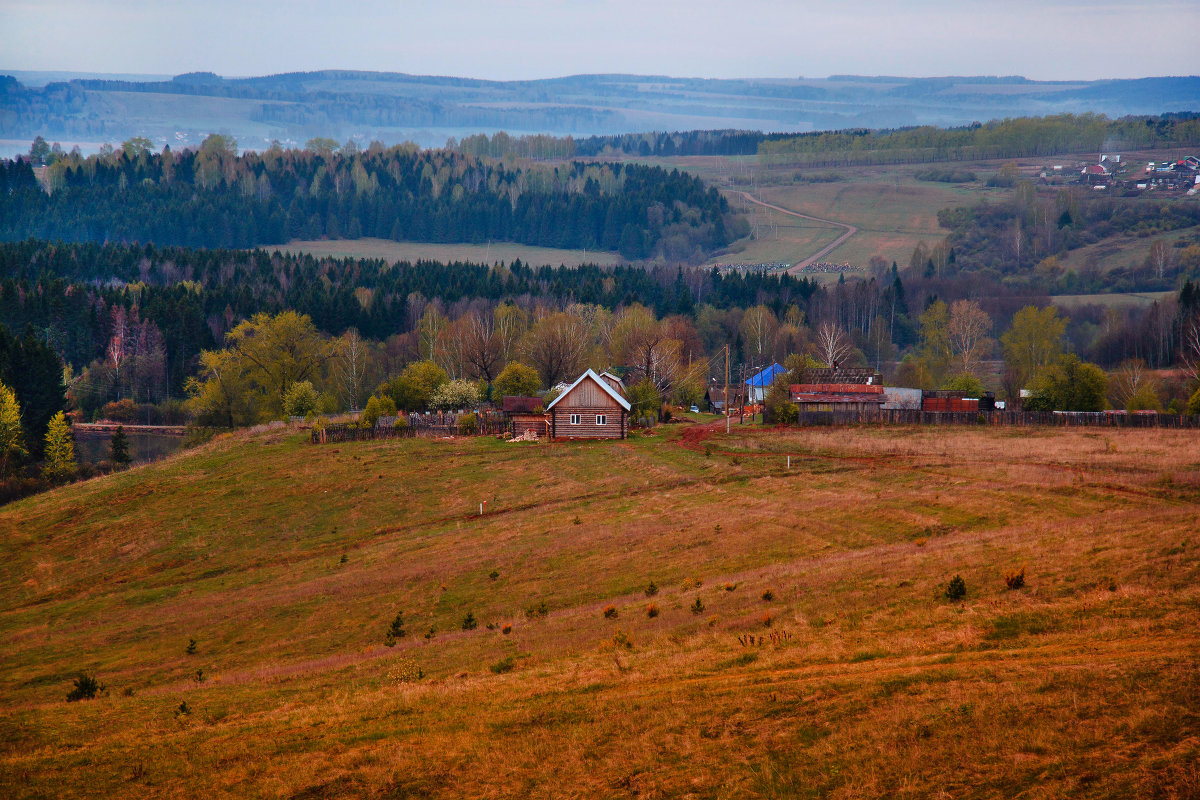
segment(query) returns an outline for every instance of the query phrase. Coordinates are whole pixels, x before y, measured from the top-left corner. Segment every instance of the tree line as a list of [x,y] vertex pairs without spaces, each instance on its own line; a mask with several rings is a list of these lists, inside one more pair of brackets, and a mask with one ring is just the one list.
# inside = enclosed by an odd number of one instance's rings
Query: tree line
[[804,133],[784,138],[766,139],[758,145],[758,154],[763,162],[828,166],[860,164],[921,163],[1055,155],[1079,152],[1098,152],[1106,148],[1143,149],[1200,145],[1200,114],[1183,113],[1110,119],[1104,115],[1087,113],[1008,119],[951,128],[928,126],[879,131],[866,129]]
[[1022,157],[1118,149],[1147,149],[1200,145],[1200,116],[1192,111],[1151,116],[1132,116],[1114,119],[1098,114],[1068,114],[998,120],[955,127],[918,126],[892,129],[863,128],[795,133],[726,129],[720,130],[660,131],[579,137],[528,136],[512,137],[502,131],[490,137],[482,134],[447,143],[469,153],[499,157],[561,158],[621,155],[644,157],[759,155],[765,163],[799,163],[814,166],[836,166],[858,164],[916,163]]
[[728,244],[733,217],[724,198],[697,178],[680,171],[637,165],[574,162],[552,166],[487,160],[448,150],[422,151],[413,146],[290,150],[274,147],[262,153],[237,154],[235,141],[213,134],[196,150],[152,152],[146,140],[130,139],[120,148],[86,158],[67,153],[52,160],[45,177],[49,192],[42,190],[29,164],[20,159],[0,164],[0,240],[32,237],[78,241],[150,242],[195,247],[250,247],[298,239],[371,237],[432,242],[509,241],[541,246],[618,251],[631,260],[659,254],[706,252]]

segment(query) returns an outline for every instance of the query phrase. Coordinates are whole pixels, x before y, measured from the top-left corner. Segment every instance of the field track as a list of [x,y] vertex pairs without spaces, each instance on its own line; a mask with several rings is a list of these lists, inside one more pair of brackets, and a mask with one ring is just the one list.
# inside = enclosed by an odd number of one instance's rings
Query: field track
[[832,242],[811,256],[792,265],[788,271],[792,273],[798,273],[806,267],[817,262],[842,245],[858,232],[858,227],[833,220],[820,218],[795,212],[782,207],[764,202],[755,198],[746,192],[741,192],[745,199],[760,206],[791,216],[845,228],[845,232],[840,235]]

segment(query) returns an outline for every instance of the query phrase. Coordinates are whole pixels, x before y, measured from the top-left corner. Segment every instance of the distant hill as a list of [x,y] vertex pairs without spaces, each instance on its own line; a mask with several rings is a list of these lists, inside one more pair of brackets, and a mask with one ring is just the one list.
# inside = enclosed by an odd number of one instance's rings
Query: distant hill
[[726,128],[788,132],[856,127],[888,128],[922,124],[957,125],[1008,117],[1091,111],[1114,116],[1200,110],[1200,76],[1130,80],[1036,82],[1019,76],[910,78],[839,75],[820,79],[791,78],[732,80],[610,74],[508,82],[395,73],[331,70],[226,79],[212,73],[191,73],[170,79],[109,76],[54,81],[51,73],[0,77],[0,139],[24,139],[39,135],[66,143],[116,141],[144,135],[158,144],[197,145],[208,132],[233,134],[245,148],[261,148],[274,139],[297,144],[315,136],[441,145],[448,137],[495,131],[581,136],[646,131]]

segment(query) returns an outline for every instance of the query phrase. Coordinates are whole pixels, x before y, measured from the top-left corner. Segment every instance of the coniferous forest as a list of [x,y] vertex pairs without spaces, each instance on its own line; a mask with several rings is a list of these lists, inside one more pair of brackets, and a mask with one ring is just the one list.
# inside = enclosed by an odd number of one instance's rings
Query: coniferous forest
[[723,196],[692,175],[643,165],[572,163],[554,166],[486,161],[454,151],[374,146],[364,151],[274,149],[240,155],[230,138],[213,134],[198,150],[152,152],[146,144],[132,139],[120,150],[86,158],[67,155],[48,166],[46,192],[38,185],[31,167],[24,161],[5,162],[0,169],[0,240],[34,237],[64,241],[139,242],[196,247],[241,248],[284,243],[296,239],[375,237],[422,242],[514,242],[540,246],[618,251],[629,260],[655,255],[668,240],[677,249],[708,251],[728,244],[729,210]]

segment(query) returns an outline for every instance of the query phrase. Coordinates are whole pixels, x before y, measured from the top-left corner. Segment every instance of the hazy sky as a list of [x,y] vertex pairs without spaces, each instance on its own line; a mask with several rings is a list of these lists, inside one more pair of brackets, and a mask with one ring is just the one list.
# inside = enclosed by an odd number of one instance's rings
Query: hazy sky
[[1034,79],[1088,79],[1200,73],[1200,1],[1119,2],[1070,0],[893,0],[889,2],[773,2],[769,0],[471,0],[420,3],[374,0],[349,3],[321,0],[0,0],[0,69],[170,73],[203,70],[235,76],[330,68],[380,70],[504,79],[549,77],[598,71],[707,77],[819,77],[839,73],[919,76],[1021,74]]

